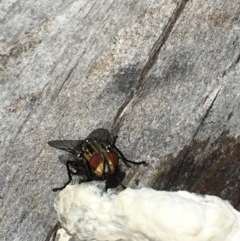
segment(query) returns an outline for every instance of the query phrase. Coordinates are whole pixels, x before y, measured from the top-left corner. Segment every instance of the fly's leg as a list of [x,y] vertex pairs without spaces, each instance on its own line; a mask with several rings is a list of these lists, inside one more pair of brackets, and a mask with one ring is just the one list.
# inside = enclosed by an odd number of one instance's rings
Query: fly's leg
[[81,171],[79,168],[78,170],[79,176],[85,176],[82,178],[80,178],[78,183],[80,184],[84,182],[89,182],[93,180],[92,176],[89,170],[89,169],[84,166],[84,168],[82,167]]
[[113,146],[115,146],[116,141],[118,137],[119,136],[113,136],[112,145]]
[[118,177],[115,177],[117,180],[120,186],[124,189],[126,189],[126,187],[121,181]]
[[79,179],[79,183],[78,181],[79,184],[86,182],[88,182],[92,181],[92,178],[86,178],[85,180]]
[[93,180],[91,172],[89,166],[85,160],[80,158],[77,158],[78,161],[75,161],[71,163],[71,167],[75,168],[74,169],[74,173],[71,169],[71,174],[74,175],[84,176],[82,177],[84,178],[80,178],[78,183],[88,182]]
[[70,170],[70,165],[74,166],[73,165],[76,163],[72,161],[67,161],[66,164],[68,176],[69,180],[64,184],[65,185],[59,188],[53,188],[52,191],[54,192],[64,189],[72,180],[72,175],[74,175],[77,173],[72,172],[71,168]]
[[122,161],[124,162],[127,167],[132,167],[127,163],[130,163],[136,165],[142,165],[146,166],[149,164],[144,161],[140,162],[135,162],[127,159],[119,149],[115,146],[114,147],[114,148],[121,157]]
[[106,175],[105,188],[105,193],[109,187],[109,183],[108,185],[109,181],[109,174]]

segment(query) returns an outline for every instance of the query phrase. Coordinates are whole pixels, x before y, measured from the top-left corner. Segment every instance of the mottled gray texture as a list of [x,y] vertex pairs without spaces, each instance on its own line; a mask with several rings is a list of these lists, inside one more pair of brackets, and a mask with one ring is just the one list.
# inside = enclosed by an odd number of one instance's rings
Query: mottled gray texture
[[143,184],[155,183],[163,171],[170,170],[173,162],[166,162],[167,156],[177,157],[184,147],[189,151],[193,141],[216,140],[222,132],[228,131],[228,135],[237,139],[240,133],[239,123],[240,113],[239,101],[240,57],[240,8],[238,0],[228,1],[163,1],[53,1],[4,1],[0,5],[0,106],[0,124],[1,162],[0,185],[1,209],[0,240],[44,240],[56,222],[56,215],[52,207],[55,194],[51,192],[51,188],[64,182],[67,177],[65,168],[60,165],[56,158],[59,153],[47,146],[47,140],[58,138],[84,138],[94,129],[98,127],[108,128],[119,135],[118,145],[129,159],[149,161],[150,165],[130,172],[125,182],[138,180]]

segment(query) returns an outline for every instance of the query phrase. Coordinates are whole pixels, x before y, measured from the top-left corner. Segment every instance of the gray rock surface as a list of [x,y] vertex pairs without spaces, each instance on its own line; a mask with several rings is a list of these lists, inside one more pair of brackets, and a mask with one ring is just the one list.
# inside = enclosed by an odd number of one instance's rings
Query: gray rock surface
[[21,1],[17,0],[9,1],[3,0],[0,6],[0,106],[0,138],[1,148],[0,199],[1,203],[0,240],[49,240],[56,229],[56,216],[53,205],[55,194],[51,192],[51,188],[62,184],[67,178],[66,169],[56,160],[59,153],[48,146],[47,141],[51,139],[80,139],[86,137],[93,129],[104,127],[119,135],[117,145],[129,159],[149,162],[149,166],[127,170],[126,185],[149,185],[157,188],[169,190],[183,189],[216,195],[229,200],[240,211],[240,123],[240,5],[238,0],[226,1],[221,0],[211,1],[103,1],[46,1],[36,2],[31,0]]

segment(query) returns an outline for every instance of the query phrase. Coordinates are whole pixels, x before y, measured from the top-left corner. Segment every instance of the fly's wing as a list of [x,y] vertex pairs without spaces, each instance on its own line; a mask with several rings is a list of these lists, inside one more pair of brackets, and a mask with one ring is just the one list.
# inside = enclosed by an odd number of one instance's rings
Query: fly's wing
[[78,160],[72,153],[68,153],[64,154],[58,156],[60,162],[65,165],[67,164],[67,161],[75,162],[79,162],[79,158]]
[[113,140],[113,139],[110,133],[107,129],[102,128],[98,128],[100,129],[97,129],[91,132],[86,139],[87,140],[99,140],[108,144],[112,144]]
[[70,153],[75,154],[79,153],[79,150],[81,150],[81,147],[84,141],[82,140],[52,140],[54,141],[49,141],[48,144],[53,147],[61,150],[66,151]]
[[[65,165],[67,165],[67,162],[71,162],[69,164],[71,172],[71,174],[76,175],[78,175],[86,177],[88,173],[86,166],[83,161],[81,161],[74,156],[73,154],[69,153],[65,154],[63,154],[59,156],[59,161]],[[84,179],[86,179],[85,177]]]

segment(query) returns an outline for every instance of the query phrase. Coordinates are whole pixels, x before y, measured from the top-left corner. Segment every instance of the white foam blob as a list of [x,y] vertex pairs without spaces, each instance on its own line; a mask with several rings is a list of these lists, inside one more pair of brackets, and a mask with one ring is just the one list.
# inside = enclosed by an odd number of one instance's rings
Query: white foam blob
[[55,201],[55,207],[60,221],[65,230],[74,237],[85,241],[89,240],[110,241],[122,240],[141,241],[240,241],[240,213],[236,210],[227,202],[215,196],[205,195],[199,195],[185,191],[170,192],[164,191],[159,191],[148,188],[134,189],[128,188],[118,193],[114,193],[110,191],[104,192],[102,187],[98,187],[93,183],[84,183],[80,185],[69,185],[59,193]]

